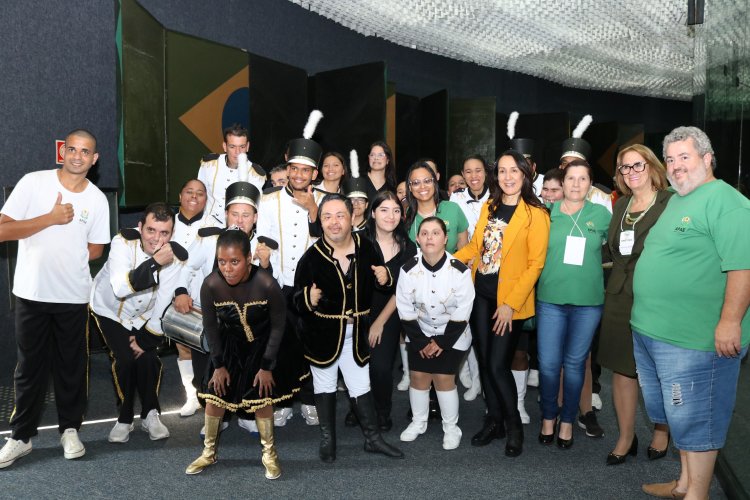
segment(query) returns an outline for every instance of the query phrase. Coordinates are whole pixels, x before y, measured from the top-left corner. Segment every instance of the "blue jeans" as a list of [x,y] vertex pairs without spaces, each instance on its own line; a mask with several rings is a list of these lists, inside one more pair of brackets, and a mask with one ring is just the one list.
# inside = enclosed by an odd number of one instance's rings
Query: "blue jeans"
[[633,331],[634,353],[639,381],[648,415],[653,422],[668,424],[676,447],[684,451],[699,451],[718,450],[724,446],[735,403],[740,361],[747,351],[747,346],[743,348],[739,356],[731,358],[721,357],[712,351],[702,351],[687,349],[654,339]]
[[[585,365],[590,349],[591,343],[602,314],[602,306],[586,306],[560,305],[537,301],[536,308],[540,382],[539,386],[542,416],[547,420],[554,420],[560,413],[560,421],[566,423],[572,423],[576,420],[585,373]],[[560,383],[561,368],[564,368],[563,405],[560,411],[557,401]]]

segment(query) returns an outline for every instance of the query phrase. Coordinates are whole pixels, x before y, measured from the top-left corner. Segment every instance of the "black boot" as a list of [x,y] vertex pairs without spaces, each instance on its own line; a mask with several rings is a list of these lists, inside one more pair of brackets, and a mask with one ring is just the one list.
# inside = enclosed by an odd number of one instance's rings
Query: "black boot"
[[359,424],[354,408],[354,398],[349,398],[349,411],[345,418],[345,427],[355,427],[359,425]]
[[501,439],[505,437],[505,430],[502,423],[498,423],[497,419],[487,414],[484,418],[483,428],[473,436],[471,442],[472,446],[485,446],[495,439]]
[[314,395],[316,408],[318,415],[321,438],[319,450],[320,459],[324,462],[330,463],[335,461],[336,457],[336,393],[321,393]]
[[524,440],[523,425],[519,419],[517,422],[507,423],[507,437],[505,449],[505,455],[509,457],[517,457],[522,453],[523,441]]
[[380,453],[392,458],[404,458],[403,453],[398,449],[390,445],[384,441],[378,429],[374,400],[371,391],[365,394],[356,398],[354,407],[362,429],[363,434],[365,438],[364,451],[375,453]]

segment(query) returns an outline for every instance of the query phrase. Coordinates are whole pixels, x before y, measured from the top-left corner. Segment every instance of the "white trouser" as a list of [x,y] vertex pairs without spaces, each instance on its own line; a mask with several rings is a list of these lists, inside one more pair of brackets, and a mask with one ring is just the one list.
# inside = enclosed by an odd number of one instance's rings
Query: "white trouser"
[[311,371],[313,379],[314,391],[316,394],[327,393],[335,393],[337,390],[338,372],[340,370],[349,393],[349,396],[355,398],[367,393],[370,391],[370,387],[369,366],[360,367],[355,362],[352,350],[353,344],[352,336],[353,330],[353,325],[349,324],[346,328],[346,333],[344,342],[340,356],[329,366],[325,368],[318,367],[311,365]]

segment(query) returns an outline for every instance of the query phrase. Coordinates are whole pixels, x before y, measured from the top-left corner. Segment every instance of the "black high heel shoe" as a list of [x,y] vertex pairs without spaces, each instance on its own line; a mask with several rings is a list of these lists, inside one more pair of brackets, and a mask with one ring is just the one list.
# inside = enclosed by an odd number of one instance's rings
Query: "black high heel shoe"
[[612,452],[609,453],[606,460],[606,465],[617,465],[621,464],[625,462],[628,455],[634,457],[637,455],[638,447],[638,440],[637,435],[634,435],[631,445],[627,453],[623,455],[618,455]]
[[574,439],[571,428],[571,437],[568,439],[564,439],[559,436],[561,424],[562,424],[561,420],[558,424],[556,444],[557,444],[558,448],[564,449],[568,449],[572,447],[574,442]]
[[544,445],[550,445],[553,443],[555,434],[554,433],[554,428],[555,426],[553,424],[553,433],[551,434],[543,434],[542,432],[544,420],[543,418],[539,434],[538,435],[538,442]]
[[667,441],[667,445],[665,449],[661,450],[656,449],[650,446],[647,449],[647,455],[649,460],[655,460],[660,459],[665,457],[669,449],[669,444],[671,435],[668,431]]

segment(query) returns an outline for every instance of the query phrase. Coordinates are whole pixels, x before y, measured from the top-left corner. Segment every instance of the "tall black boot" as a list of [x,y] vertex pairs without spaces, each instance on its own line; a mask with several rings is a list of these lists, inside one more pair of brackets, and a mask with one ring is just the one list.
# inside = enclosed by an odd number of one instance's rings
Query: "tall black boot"
[[336,393],[321,393],[314,395],[316,408],[318,415],[321,439],[319,449],[319,454],[321,461],[329,463],[334,462],[336,458]]
[[355,409],[365,438],[364,451],[375,453],[380,453],[392,458],[404,458],[403,453],[398,449],[390,445],[383,440],[377,425],[377,419],[374,401],[371,391],[361,396],[355,398]]
[[523,425],[520,418],[513,418],[506,421],[507,437],[505,449],[505,455],[509,457],[518,457],[522,452],[524,436],[523,429]]
[[345,418],[345,427],[355,427],[359,425],[359,424],[354,407],[355,405],[354,398],[349,398],[349,410]]

